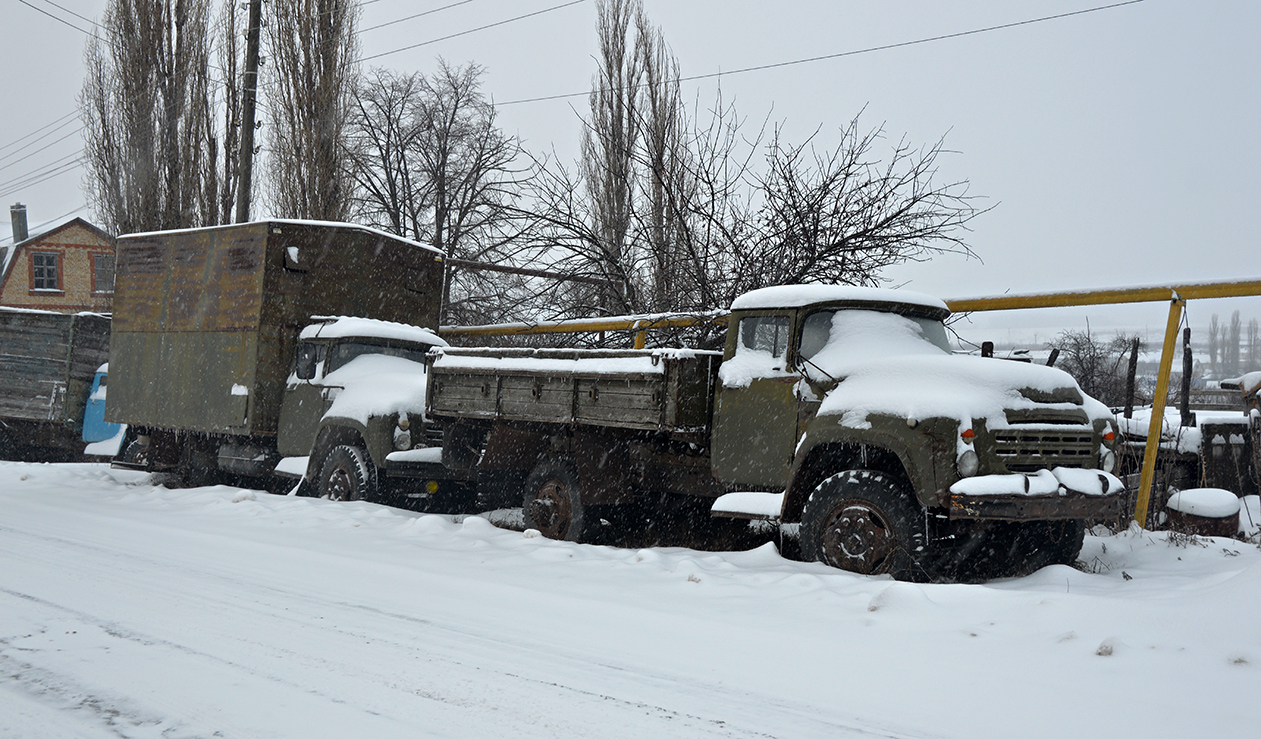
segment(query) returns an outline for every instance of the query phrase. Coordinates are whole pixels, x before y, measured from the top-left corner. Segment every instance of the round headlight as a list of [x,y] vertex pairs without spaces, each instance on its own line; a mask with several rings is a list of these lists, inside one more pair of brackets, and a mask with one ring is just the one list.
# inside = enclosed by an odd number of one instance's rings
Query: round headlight
[[976,474],[979,468],[979,460],[975,450],[969,449],[958,455],[956,462],[956,467],[958,472],[961,477],[970,477]]
[[404,451],[408,450],[412,447],[412,443],[410,431],[402,428],[396,428],[393,435],[393,444],[395,449],[399,451]]
[[1116,454],[1111,450],[1106,448],[1101,451],[1100,460],[1100,467],[1103,472],[1112,473],[1116,469],[1117,458]]

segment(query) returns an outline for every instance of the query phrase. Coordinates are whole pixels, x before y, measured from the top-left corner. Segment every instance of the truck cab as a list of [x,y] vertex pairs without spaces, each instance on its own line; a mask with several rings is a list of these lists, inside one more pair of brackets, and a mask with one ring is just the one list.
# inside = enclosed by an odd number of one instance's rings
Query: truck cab
[[424,410],[427,374],[423,359],[429,349],[448,345],[432,331],[399,323],[347,317],[321,317],[300,332],[292,371],[287,381],[280,408],[277,447],[283,458],[277,466],[277,474],[299,477],[318,495],[350,500],[376,497],[388,484],[388,478],[407,467],[403,460],[389,461],[390,454],[441,444],[441,429],[426,421]]
[[739,517],[743,508],[778,511],[780,521],[801,524],[802,550],[808,557],[860,572],[937,571],[917,550],[954,550],[945,556],[968,556],[963,548],[996,550],[1020,537],[1045,554],[1049,564],[1076,556],[1085,522],[1118,518],[1124,488],[1115,476],[1117,433],[1109,409],[1082,393],[1069,375],[1049,367],[953,354],[944,323],[950,312],[940,300],[910,292],[836,286],[785,286],[754,291],[735,300],[715,400],[711,446],[714,477],[740,491],[765,491],[771,502],[744,493],[716,503],[715,513]]

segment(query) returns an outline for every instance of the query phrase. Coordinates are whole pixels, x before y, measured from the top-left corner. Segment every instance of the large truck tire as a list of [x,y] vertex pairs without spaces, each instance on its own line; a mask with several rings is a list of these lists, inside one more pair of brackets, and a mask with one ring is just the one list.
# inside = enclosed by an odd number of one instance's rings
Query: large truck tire
[[923,509],[895,479],[883,473],[865,470],[852,470],[831,476],[818,485],[804,505],[799,538],[803,557],[806,561],[818,561],[843,570],[865,575],[888,574],[898,579],[923,579],[926,575],[920,564],[927,552]]
[[523,513],[526,527],[536,529],[549,539],[579,542],[584,540],[586,517],[578,479],[571,462],[566,459],[550,457],[539,462],[526,480],[523,502]]
[[352,445],[338,445],[328,451],[316,482],[316,495],[338,501],[375,501],[377,497],[378,484],[375,466],[361,447]]

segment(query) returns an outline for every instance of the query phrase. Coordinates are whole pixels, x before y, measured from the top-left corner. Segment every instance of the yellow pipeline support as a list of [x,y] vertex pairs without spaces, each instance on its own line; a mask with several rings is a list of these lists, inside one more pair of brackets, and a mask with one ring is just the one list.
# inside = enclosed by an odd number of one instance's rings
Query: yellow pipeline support
[[1171,291],[1183,300],[1256,296],[1261,295],[1261,279],[1250,279],[1233,282],[1193,283],[1174,285],[1012,295],[946,300],[948,306],[954,313],[1020,309],[1083,306],[1146,302],[1163,302],[1170,299]]
[[1141,472],[1139,491],[1133,519],[1141,526],[1145,527],[1163,423],[1172,366],[1183,309],[1186,301],[1175,291],[1172,297],[1158,374],[1157,385],[1151,409],[1151,414]]

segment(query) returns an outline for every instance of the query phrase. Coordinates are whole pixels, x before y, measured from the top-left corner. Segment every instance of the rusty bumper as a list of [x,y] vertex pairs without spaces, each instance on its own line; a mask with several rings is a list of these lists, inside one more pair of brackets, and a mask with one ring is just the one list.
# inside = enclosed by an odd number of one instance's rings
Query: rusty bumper
[[1009,520],[1058,520],[1077,519],[1093,522],[1113,520],[1121,515],[1126,503],[1126,496],[1122,494],[1099,496],[1070,493],[1065,495],[1033,496],[1010,495],[992,496],[976,496],[953,494],[948,495],[948,514],[951,518]]

